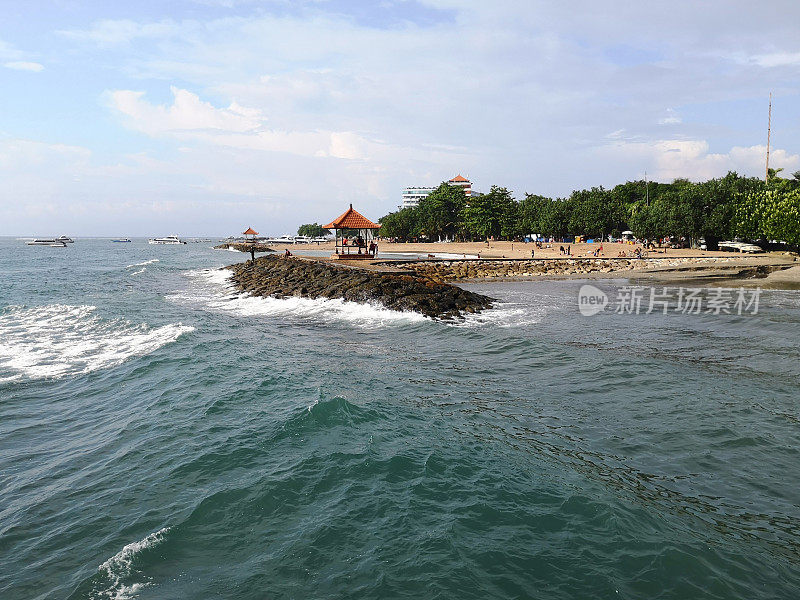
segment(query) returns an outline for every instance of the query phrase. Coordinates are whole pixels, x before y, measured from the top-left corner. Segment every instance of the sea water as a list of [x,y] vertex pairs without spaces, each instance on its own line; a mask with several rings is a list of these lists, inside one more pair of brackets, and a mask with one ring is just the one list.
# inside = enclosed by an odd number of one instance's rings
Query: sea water
[[[324,300],[252,298],[235,293],[220,266],[247,258],[199,244],[153,247],[141,239],[123,245],[104,240],[78,240],[67,248],[27,247],[20,239],[0,239],[0,599],[186,598],[794,598],[800,589],[800,411],[798,407],[800,291],[764,290],[757,315],[613,314],[582,317],[576,303],[581,281],[543,281],[472,284],[464,287],[498,298],[497,308],[459,323],[444,323],[375,306]],[[611,292],[626,281],[604,282]]]

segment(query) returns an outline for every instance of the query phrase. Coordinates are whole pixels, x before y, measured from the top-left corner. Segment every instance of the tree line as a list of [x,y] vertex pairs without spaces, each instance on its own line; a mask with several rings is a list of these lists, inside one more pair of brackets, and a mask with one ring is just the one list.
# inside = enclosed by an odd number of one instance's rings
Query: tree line
[[467,197],[461,189],[443,183],[415,207],[398,210],[380,218],[380,235],[402,241],[421,240],[436,241],[445,239],[463,241],[494,239],[517,240],[536,234],[560,239],[580,235],[600,238],[619,237],[623,231],[630,230],[639,238],[653,240],[668,237],[694,243],[703,237],[711,250],[720,241],[737,237],[752,240],[780,240],[795,245],[800,244],[800,170],[789,179],[778,177],[779,170],[770,170],[769,182],[729,172],[726,176],[697,183],[678,178],[671,183],[630,181],[610,189],[599,187],[574,191],[566,198],[551,198],[530,193],[518,202],[507,188],[493,185],[490,192]]

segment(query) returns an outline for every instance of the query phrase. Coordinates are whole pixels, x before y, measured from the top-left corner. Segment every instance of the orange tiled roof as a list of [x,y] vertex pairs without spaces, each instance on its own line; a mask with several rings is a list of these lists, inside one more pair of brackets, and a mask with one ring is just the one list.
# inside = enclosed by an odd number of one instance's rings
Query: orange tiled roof
[[243,235],[258,235],[258,232],[254,231],[252,228],[248,228],[244,233],[243,231]]
[[463,175],[458,174],[457,176],[449,180],[449,182],[468,182],[470,181],[462,176]]
[[325,229],[379,229],[381,226],[371,221],[356,211],[351,204],[349,209],[330,223],[322,227]]

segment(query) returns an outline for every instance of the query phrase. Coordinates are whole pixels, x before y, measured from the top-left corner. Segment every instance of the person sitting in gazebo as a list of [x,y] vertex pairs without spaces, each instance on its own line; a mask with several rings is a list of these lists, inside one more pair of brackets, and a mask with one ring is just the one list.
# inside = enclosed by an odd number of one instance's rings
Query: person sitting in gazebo
[[[322,227],[325,229],[334,230],[335,235],[334,254],[331,258],[368,258],[374,255],[369,249],[369,243],[374,237],[376,231],[380,229],[380,225],[371,221],[353,209],[352,203],[348,210],[330,223]],[[350,255],[350,248],[358,248],[356,253]],[[353,232],[351,236],[345,237],[345,231]]]

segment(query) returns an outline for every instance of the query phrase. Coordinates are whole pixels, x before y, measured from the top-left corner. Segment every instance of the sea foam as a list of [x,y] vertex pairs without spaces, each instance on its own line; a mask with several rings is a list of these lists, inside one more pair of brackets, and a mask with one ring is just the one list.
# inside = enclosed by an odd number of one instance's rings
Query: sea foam
[[91,597],[96,598],[107,598],[115,600],[128,600],[134,597],[137,592],[147,583],[137,583],[127,584],[123,581],[132,574],[134,561],[137,556],[144,550],[152,547],[162,542],[169,529],[168,527],[150,534],[141,540],[127,544],[116,554],[101,564],[98,568],[98,572],[108,580],[108,587],[97,591]]
[[188,294],[174,294],[166,298],[181,304],[198,305],[204,308],[226,312],[245,317],[272,317],[297,318],[316,321],[339,321],[366,328],[382,327],[388,325],[431,321],[419,313],[395,311],[376,304],[351,302],[340,299],[313,299],[298,297],[277,298],[269,297],[260,297],[239,293],[229,281],[232,272],[222,269],[188,271],[187,276],[196,280],[199,285]]
[[96,306],[73,306],[56,304],[34,307],[9,306],[0,311],[0,382],[27,379],[56,378],[89,372],[117,365],[134,356],[146,355],[175,340],[184,333],[191,332],[195,328],[178,323],[152,328],[145,324],[135,324],[123,319],[104,319],[95,314]]
[[131,269],[129,268],[142,267],[147,266],[147,265],[156,263],[161,261],[158,259],[152,259],[150,260],[144,261],[139,263],[135,263],[130,265],[127,265],[126,268]]

